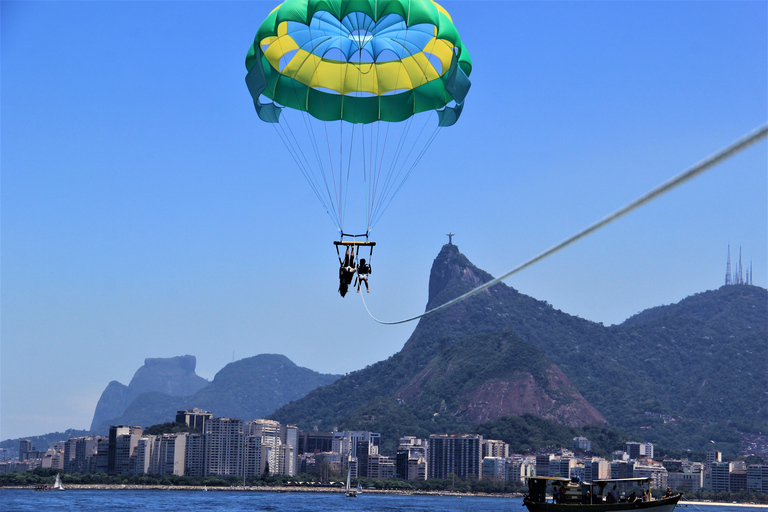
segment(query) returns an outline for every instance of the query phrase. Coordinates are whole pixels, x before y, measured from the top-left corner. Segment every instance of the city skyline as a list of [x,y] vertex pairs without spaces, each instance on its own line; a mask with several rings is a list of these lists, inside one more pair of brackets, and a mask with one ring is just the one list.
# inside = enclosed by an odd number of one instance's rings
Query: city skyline
[[530,453],[510,453],[508,443],[474,434],[430,434],[426,439],[407,435],[398,439],[396,456],[380,454],[381,434],[362,430],[322,432],[303,432],[293,425],[283,425],[276,421],[260,419],[245,422],[239,419],[216,417],[210,412],[191,408],[176,414],[177,423],[202,426],[202,432],[148,433],[138,426],[111,425],[109,436],[76,437],[53,443],[44,451],[35,448],[29,440],[20,440],[18,460],[0,461],[0,473],[29,470],[38,467],[59,469],[66,473],[104,473],[110,475],[171,475],[197,477],[222,476],[246,478],[281,475],[291,477],[314,474],[325,482],[347,473],[349,478],[417,480],[486,480],[523,486],[526,477],[558,477],[590,482],[608,479],[647,479],[650,488],[661,490],[670,488],[687,492],[710,490],[720,492],[756,491],[768,493],[768,465],[741,461],[724,462],[718,450],[706,451],[706,462],[654,456],[654,444],[626,441],[607,458],[593,453],[591,441],[583,436],[573,437],[569,446],[547,446]]

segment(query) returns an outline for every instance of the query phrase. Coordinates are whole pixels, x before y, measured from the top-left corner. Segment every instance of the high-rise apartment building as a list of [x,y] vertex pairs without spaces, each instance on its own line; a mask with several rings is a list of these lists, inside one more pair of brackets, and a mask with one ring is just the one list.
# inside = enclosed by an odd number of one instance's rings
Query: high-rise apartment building
[[505,462],[505,458],[493,456],[487,456],[482,459],[482,478],[499,482],[506,480]]
[[730,463],[724,462],[713,462],[710,466],[710,489],[716,491],[721,491],[730,492],[730,471],[731,467]]
[[418,479],[423,480],[427,480],[427,466],[426,461],[428,444],[426,440],[417,438],[414,436],[406,436],[399,439],[395,465],[395,474],[396,478],[411,480]]
[[212,418],[205,421],[204,450],[204,475],[226,475],[241,476],[242,472],[244,452],[244,424],[242,420],[226,418]]
[[[282,475],[295,476],[297,473],[299,446],[299,430],[297,426],[293,425],[281,425],[282,456],[284,459]],[[290,447],[290,460],[286,458],[288,455],[287,451]]]
[[604,459],[596,457],[584,460],[585,480],[592,482],[596,480],[606,479],[610,478],[610,463]]
[[445,479],[454,474],[459,478],[465,479],[472,475],[479,478],[481,474],[481,448],[482,436],[473,434],[457,435],[430,435],[428,444],[427,471],[429,478],[438,478]]
[[747,489],[751,491],[755,491],[763,493],[768,493],[768,465],[762,464],[752,464],[747,467]]
[[184,476],[185,464],[186,444],[188,435],[184,433],[169,433],[160,435],[155,438],[156,466],[153,472],[154,474]]
[[298,432],[298,454],[313,453],[332,452],[334,444],[334,432]]
[[484,439],[482,442],[482,457],[496,457],[505,458],[509,456],[509,445],[501,440],[496,440]]
[[505,460],[505,480],[518,485],[525,483],[522,477],[535,476],[535,464],[533,464],[521,459],[508,459]]
[[135,452],[134,475],[151,474],[156,472],[156,466],[157,466],[155,454],[155,435],[143,435],[138,441]]
[[131,474],[135,466],[135,450],[142,435],[143,429],[138,426],[121,426],[111,426],[109,432],[107,471],[109,475],[122,474]]
[[629,454],[629,458],[635,460],[643,458],[653,459],[653,443],[626,442],[625,445],[625,452]]
[[357,448],[360,442],[363,441],[368,443],[367,447],[368,453],[378,453],[378,448],[381,443],[381,437],[380,433],[364,431],[343,431],[343,432],[333,432],[333,440],[332,451],[338,453],[356,458],[358,457]]
[[29,457],[29,452],[33,451],[33,445],[31,440],[26,439],[24,440],[20,440],[19,447],[19,461],[26,461]]
[[188,434],[186,442],[187,444],[185,452],[185,475],[200,477],[204,476],[204,449],[205,445],[204,440],[204,434]]
[[554,458],[554,454],[540,454],[536,456],[535,463],[535,476],[544,477],[548,477],[553,476],[549,474],[550,465],[550,461]]

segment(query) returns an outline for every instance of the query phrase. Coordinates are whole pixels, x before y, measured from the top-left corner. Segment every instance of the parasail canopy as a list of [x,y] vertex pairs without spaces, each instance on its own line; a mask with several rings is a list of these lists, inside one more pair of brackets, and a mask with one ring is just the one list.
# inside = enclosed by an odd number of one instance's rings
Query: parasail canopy
[[[453,125],[459,118],[470,86],[471,60],[447,11],[433,0],[287,0],[272,11],[260,26],[246,58],[246,82],[259,117],[264,121],[278,125],[278,132],[321,202],[343,233],[345,213],[351,205],[364,196],[366,235],[433,141],[438,128]],[[434,121],[415,121],[423,113],[438,118]]]

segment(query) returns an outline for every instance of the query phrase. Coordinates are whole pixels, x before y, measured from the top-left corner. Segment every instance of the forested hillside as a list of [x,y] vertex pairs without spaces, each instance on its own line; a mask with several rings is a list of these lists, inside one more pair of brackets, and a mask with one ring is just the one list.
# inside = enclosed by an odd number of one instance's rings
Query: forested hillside
[[[274,412],[274,419],[322,428],[376,425],[382,430],[389,417],[400,417],[413,430],[397,429],[404,434],[447,431],[472,426],[485,417],[494,404],[477,392],[500,377],[511,383],[516,372],[541,379],[550,364],[562,372],[578,393],[599,412],[590,422],[599,423],[600,414],[613,426],[640,438],[672,448],[699,449],[713,439],[725,451],[738,451],[739,431],[765,430],[768,381],[768,291],[755,286],[728,286],[689,297],[678,304],[651,309],[632,318],[621,325],[608,327],[563,313],[502,283],[436,314],[422,318],[401,351],[386,360],[349,375]],[[428,309],[448,301],[493,278],[475,266],[450,243],[442,248],[431,269]],[[547,412],[528,411],[548,419]],[[574,408],[583,413],[589,408],[583,405]],[[499,339],[506,337],[507,344],[500,348]],[[433,376],[424,380],[424,371]],[[466,400],[475,395],[477,402]]]

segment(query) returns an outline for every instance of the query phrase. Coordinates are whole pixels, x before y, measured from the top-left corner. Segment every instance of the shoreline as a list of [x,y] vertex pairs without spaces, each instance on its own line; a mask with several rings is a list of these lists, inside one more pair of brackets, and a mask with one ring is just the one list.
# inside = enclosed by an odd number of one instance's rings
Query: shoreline
[[[317,493],[330,493],[343,494],[345,490],[339,487],[289,486],[253,486],[211,487],[182,485],[178,486],[149,485],[113,484],[72,484],[66,486],[66,490],[103,490],[107,491],[124,490],[163,491],[236,492]],[[525,495],[519,493],[470,493],[450,491],[408,490],[384,489],[365,489],[364,494],[413,495],[442,496],[451,497],[484,497],[507,498],[521,498]],[[768,508],[768,504],[721,502],[711,501],[682,500],[677,505],[683,507],[716,505],[717,506],[752,507]],[[0,486],[0,490],[21,490],[34,491],[34,485],[25,485],[21,486]]]
[[721,502],[709,501],[698,501],[682,500],[678,502],[678,506],[682,505],[686,506],[713,505],[723,506],[750,507],[757,507],[768,508],[768,504],[746,503]]

